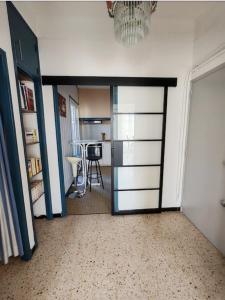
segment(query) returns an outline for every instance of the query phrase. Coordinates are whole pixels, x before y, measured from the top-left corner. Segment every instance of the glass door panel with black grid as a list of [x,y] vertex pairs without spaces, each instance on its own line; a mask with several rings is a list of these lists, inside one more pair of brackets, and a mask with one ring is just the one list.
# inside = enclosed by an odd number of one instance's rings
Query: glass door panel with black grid
[[113,141],[112,144],[112,158],[113,166],[112,170],[113,210],[115,214],[155,211],[160,211],[161,207],[163,172],[164,153],[167,91],[167,87],[148,87],[121,86],[112,88]]

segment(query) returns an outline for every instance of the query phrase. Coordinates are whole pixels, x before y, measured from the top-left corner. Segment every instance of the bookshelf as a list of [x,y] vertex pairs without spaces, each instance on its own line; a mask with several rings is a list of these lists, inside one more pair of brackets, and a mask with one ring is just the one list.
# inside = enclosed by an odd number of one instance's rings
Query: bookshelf
[[38,216],[45,213],[45,196],[43,176],[42,165],[41,153],[40,148],[39,133],[37,115],[38,113],[36,103],[35,89],[35,85],[31,77],[30,77],[21,71],[18,71],[18,84],[20,96],[20,108],[23,134],[25,155],[27,171],[29,183],[29,187],[34,216]]
[[[38,42],[37,38],[10,0],[6,3],[7,9],[8,19],[12,48],[15,75],[17,86],[18,106],[20,110],[20,118],[22,133],[24,156],[27,168],[27,180],[29,191],[29,199],[27,199],[27,195],[24,191],[22,178],[24,177],[23,171],[20,167],[21,160],[17,149],[17,142],[14,122],[14,118],[8,122],[7,131],[7,137],[11,146],[8,152],[12,154],[10,158],[10,166],[13,179],[13,187],[16,195],[18,215],[23,243],[23,249],[24,251],[23,260],[30,260],[35,249],[38,245],[34,215],[35,217],[46,216],[47,219],[52,219],[52,209],[51,194],[50,179],[48,161],[48,155],[46,142],[45,121],[41,79],[39,57]],[[34,109],[29,109],[22,104],[20,94],[20,81],[28,81],[28,85],[31,84],[32,90],[35,91],[35,105]],[[40,157],[42,165],[42,171],[38,172],[33,176],[29,178],[28,173],[28,160],[31,156]],[[31,184],[36,180],[43,180],[44,190],[40,197],[33,199],[37,202],[32,201]],[[37,129],[38,143],[29,142],[27,146],[25,133],[25,129]],[[4,115],[7,119],[13,113],[10,94],[9,101],[4,101],[3,107],[6,112]],[[2,95],[7,94],[10,90],[9,83],[4,90],[1,89]],[[0,83],[4,82],[8,75],[6,74],[1,78]],[[5,96],[5,100],[9,100]]]

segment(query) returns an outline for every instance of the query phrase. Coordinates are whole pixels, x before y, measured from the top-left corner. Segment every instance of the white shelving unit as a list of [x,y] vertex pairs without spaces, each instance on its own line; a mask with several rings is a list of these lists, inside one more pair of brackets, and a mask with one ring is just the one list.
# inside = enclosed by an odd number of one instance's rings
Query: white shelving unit
[[[22,127],[24,135],[24,144],[26,163],[29,181],[29,187],[33,205],[34,216],[46,215],[45,194],[44,189],[42,168],[40,147],[37,117],[36,101],[35,96],[35,91],[34,82],[27,76],[19,72],[19,77],[20,95],[21,101],[20,106],[22,118]],[[33,106],[32,103],[32,97],[33,99]],[[25,133],[29,133],[28,135]]]

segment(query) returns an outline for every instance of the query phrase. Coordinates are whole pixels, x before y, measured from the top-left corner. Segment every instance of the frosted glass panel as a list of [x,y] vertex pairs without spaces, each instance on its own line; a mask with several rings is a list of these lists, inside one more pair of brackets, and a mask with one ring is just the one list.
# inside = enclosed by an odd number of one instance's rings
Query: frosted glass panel
[[156,164],[160,164],[161,160],[161,142],[149,142],[147,141],[133,142],[127,141],[129,142],[123,142],[123,165],[143,165]]
[[146,209],[158,208],[159,202],[159,191],[157,190],[147,190],[145,191],[124,191],[114,192],[115,198],[117,201],[117,206],[119,211],[125,210]]
[[144,115],[126,114],[124,115],[114,115],[114,130],[113,128],[114,139],[117,140],[152,139],[162,139],[162,115]]
[[159,188],[160,182],[160,167],[119,167],[114,169],[114,189],[136,189],[155,188]]
[[118,103],[114,103],[113,110],[115,112],[163,112],[163,110],[164,88],[160,87],[133,87],[130,86],[126,87],[118,87],[117,102]]

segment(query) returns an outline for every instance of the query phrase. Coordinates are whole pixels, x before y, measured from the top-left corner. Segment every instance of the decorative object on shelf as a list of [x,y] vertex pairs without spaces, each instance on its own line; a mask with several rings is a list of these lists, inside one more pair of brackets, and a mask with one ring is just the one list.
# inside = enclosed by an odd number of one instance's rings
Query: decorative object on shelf
[[101,133],[102,139],[104,142],[106,138],[106,133],[104,132]]
[[66,100],[62,95],[58,94],[59,111],[59,112],[62,117],[66,117]]
[[37,142],[37,130],[35,129],[25,129],[25,139],[27,144],[29,144]]
[[22,110],[35,111],[35,104],[34,91],[34,87],[32,82],[26,81],[20,81],[19,84],[20,90],[21,106]]
[[150,27],[150,21],[151,15],[156,9],[157,5],[157,1],[107,1],[107,5],[109,16],[114,19],[114,30],[116,39],[126,47],[131,47],[135,45],[146,37],[149,31]]

